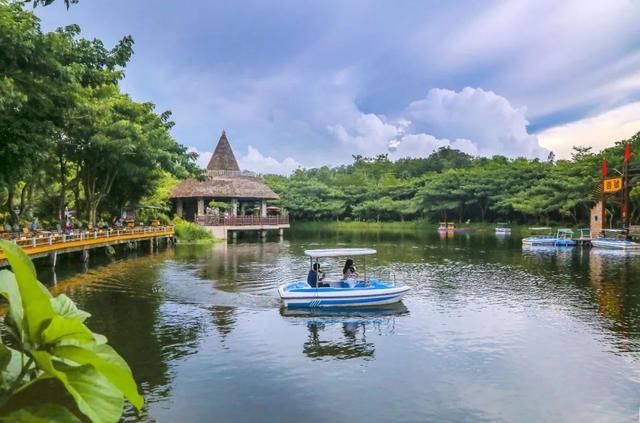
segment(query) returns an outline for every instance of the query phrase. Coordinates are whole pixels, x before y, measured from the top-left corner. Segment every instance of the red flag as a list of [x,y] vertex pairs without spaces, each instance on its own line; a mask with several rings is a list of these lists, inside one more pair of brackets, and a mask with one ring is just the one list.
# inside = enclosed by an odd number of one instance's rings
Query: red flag
[[631,153],[630,144],[626,144],[625,146],[624,161],[626,162],[630,161],[631,155]]
[[606,160],[603,160],[602,163],[602,174],[603,178],[606,178],[608,173],[607,165]]

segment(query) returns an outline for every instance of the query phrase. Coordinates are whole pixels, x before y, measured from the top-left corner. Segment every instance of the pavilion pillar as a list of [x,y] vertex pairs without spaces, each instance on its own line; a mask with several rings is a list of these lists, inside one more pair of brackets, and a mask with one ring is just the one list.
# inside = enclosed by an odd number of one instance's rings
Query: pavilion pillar
[[198,198],[197,203],[197,215],[200,216],[204,215],[205,213],[204,203],[204,199],[202,198]]
[[183,200],[181,199],[177,199],[176,202],[176,212],[177,216],[181,217],[182,219],[183,215]]
[[245,214],[246,216],[246,202],[242,202],[240,205],[240,215],[244,216]]
[[262,200],[261,203],[261,217],[266,217],[267,215],[267,205],[266,200]]
[[238,212],[238,200],[234,198],[234,199],[231,200],[231,216],[237,216]]

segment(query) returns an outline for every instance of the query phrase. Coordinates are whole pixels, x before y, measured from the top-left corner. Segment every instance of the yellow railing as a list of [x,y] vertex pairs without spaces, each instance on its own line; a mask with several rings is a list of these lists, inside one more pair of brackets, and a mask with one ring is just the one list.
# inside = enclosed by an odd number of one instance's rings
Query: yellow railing
[[[10,240],[15,244],[23,248],[28,255],[38,254],[77,247],[89,246],[112,241],[138,240],[160,236],[169,236],[174,235],[174,230],[173,226],[146,226],[140,227],[113,229],[103,229],[88,231],[73,231],[69,233],[61,233],[44,231],[33,234],[21,234]],[[5,259],[7,257],[0,251],[0,260]]]

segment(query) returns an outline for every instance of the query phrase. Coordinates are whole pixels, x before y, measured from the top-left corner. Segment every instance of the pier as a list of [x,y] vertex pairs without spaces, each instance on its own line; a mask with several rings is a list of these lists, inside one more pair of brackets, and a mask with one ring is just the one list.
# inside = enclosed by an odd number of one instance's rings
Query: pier
[[290,228],[289,219],[289,215],[283,216],[241,216],[221,217],[199,216],[196,221],[199,224],[210,230],[217,239],[228,239],[230,234],[232,238],[240,231],[259,231],[262,237],[266,237],[268,231],[278,231],[279,235],[283,236],[284,229]]
[[[50,257],[52,268],[56,265],[58,255],[68,253],[81,252],[82,261],[88,261],[90,251],[103,247],[128,243],[133,243],[136,247],[140,241],[148,241],[151,250],[157,247],[161,239],[169,243],[173,242],[175,238],[174,228],[170,226],[143,226],[129,228],[85,231],[76,231],[67,234],[63,233],[43,232],[32,234],[22,234],[12,239],[13,243],[20,246],[30,258]],[[8,266],[8,262],[4,253],[0,251],[0,267]]]

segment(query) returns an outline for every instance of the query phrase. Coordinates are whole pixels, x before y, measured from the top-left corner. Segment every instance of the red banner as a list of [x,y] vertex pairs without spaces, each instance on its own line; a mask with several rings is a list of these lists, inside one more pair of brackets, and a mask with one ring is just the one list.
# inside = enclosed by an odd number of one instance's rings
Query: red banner
[[631,157],[631,153],[630,144],[626,144],[625,147],[624,160],[625,162],[629,162]]
[[606,178],[608,173],[607,165],[606,160],[603,160],[602,163],[602,174],[603,178]]

